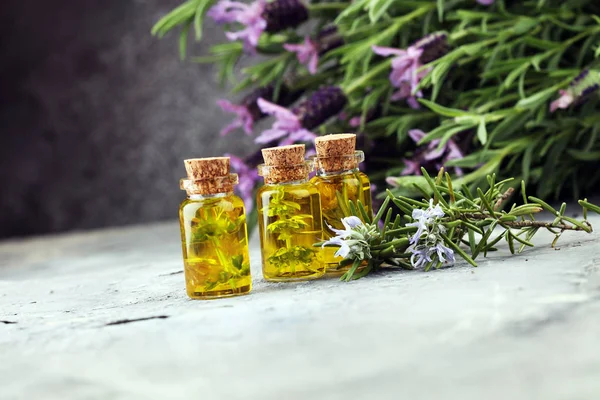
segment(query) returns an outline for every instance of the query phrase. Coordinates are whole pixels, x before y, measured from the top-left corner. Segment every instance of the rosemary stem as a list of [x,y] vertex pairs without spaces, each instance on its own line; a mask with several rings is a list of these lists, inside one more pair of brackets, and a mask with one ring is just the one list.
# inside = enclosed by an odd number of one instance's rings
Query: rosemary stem
[[[555,225],[551,222],[537,221],[527,220],[525,221],[502,221],[502,224],[511,228],[523,228],[530,227],[541,228],[545,228],[549,229],[554,228],[562,230],[585,231],[585,229],[577,226],[567,225],[563,223]],[[459,215],[468,219],[485,220],[483,219],[494,218],[487,213],[475,214],[477,213],[464,213]]]

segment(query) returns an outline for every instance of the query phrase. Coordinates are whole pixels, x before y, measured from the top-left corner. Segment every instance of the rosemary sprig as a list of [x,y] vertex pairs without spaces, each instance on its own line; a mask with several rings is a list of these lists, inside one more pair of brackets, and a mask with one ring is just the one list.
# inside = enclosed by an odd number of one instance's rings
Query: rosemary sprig
[[[592,226],[586,219],[588,210],[600,213],[600,207],[583,200],[579,203],[584,209],[584,220],[577,220],[566,215],[566,203],[558,211],[539,198],[528,196],[526,204],[506,206],[515,190],[511,187],[506,188],[513,179],[496,182],[495,174],[487,176],[488,185],[485,189],[477,188],[477,196],[467,197],[464,190],[456,190],[449,176],[441,171],[439,175],[446,179],[433,179],[422,169],[426,181],[435,197],[420,201],[388,192],[387,198],[371,223],[360,222],[358,213],[349,213],[345,217],[352,229],[347,229],[343,239],[349,249],[343,263],[368,261],[369,271],[356,276],[351,269],[342,280],[357,279],[385,265],[407,268],[422,267],[426,270],[454,262],[456,254],[473,266],[477,266],[476,259],[482,254],[495,250],[498,243],[504,239],[512,253],[521,253],[525,247],[534,247],[530,240],[541,228],[550,232],[556,236],[550,245],[554,247],[561,234],[566,231],[592,232]],[[555,217],[553,221],[536,220],[534,215],[546,210]],[[399,208],[405,222],[399,223],[400,217],[392,218],[393,208],[389,205],[390,201]],[[333,245],[336,240],[317,245]],[[376,223],[384,218],[383,228]],[[346,210],[357,209],[347,206]]]

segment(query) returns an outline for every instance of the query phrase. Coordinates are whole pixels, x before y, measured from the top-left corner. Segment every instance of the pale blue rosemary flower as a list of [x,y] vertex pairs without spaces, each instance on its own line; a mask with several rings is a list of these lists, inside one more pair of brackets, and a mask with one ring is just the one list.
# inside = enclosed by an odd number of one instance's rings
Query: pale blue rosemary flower
[[[406,226],[413,227],[417,227],[417,231],[410,239],[410,244],[416,244],[423,234],[424,233],[429,233],[431,225],[436,226],[435,222],[437,218],[441,218],[445,215],[439,204],[433,205],[433,199],[430,199],[430,205],[426,210],[418,209],[414,209],[412,213],[412,217],[415,222],[406,224]],[[439,225],[439,228],[445,229],[443,226]]]
[[339,230],[329,226],[332,231],[336,233],[336,236],[326,241],[322,246],[339,246],[339,248],[334,255],[347,259],[364,260],[371,257],[370,246],[371,241],[379,237],[379,233],[377,227],[370,224],[366,224],[356,216],[350,216],[341,219],[342,223],[345,229]]
[[417,231],[410,239],[411,246],[407,249],[413,253],[410,259],[412,265],[416,268],[423,267],[432,262],[440,262],[450,264],[454,263],[455,259],[453,250],[445,246],[442,235],[446,230],[439,219],[445,215],[439,204],[433,205],[433,200],[430,200],[429,206],[426,210],[418,209],[414,209],[412,213],[412,217],[415,222],[406,224],[407,226],[416,227]]

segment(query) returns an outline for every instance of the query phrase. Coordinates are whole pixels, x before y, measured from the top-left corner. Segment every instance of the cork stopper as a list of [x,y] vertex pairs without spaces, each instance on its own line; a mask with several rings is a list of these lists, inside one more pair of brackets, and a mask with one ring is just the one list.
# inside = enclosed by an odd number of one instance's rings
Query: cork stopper
[[317,154],[317,167],[325,172],[332,172],[348,170],[357,168],[360,161],[355,156],[356,138],[356,134],[333,134],[315,138],[315,146]]
[[189,180],[199,180],[225,176],[229,174],[230,170],[230,157],[211,157],[209,158],[197,158],[184,160],[185,167]]
[[209,158],[197,158],[183,160],[187,174],[187,178],[181,179],[180,184],[181,189],[186,190],[188,195],[195,194],[208,195],[213,194],[224,193],[233,191],[233,185],[238,184],[238,179],[237,174],[230,174],[230,157],[211,157]]
[[286,146],[267,148],[261,150],[265,163],[258,166],[259,174],[265,178],[265,183],[270,184],[294,181],[306,179],[312,167],[312,162],[308,162],[304,160],[305,150],[305,145],[290,145]]

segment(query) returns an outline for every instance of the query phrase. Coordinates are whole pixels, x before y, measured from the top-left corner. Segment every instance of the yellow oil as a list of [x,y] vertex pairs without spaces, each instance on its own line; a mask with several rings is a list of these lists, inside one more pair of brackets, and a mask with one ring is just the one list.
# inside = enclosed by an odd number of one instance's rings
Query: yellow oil
[[235,296],[249,293],[251,289],[251,280],[246,219],[243,202],[240,198],[232,194],[207,197],[189,198],[182,202],[179,213],[187,295],[194,299],[206,299]]
[[[366,209],[368,215],[372,215],[372,207],[370,183],[368,176],[357,169],[341,173],[326,175],[318,175],[312,178],[311,182],[318,190],[321,196],[322,213],[323,221],[323,234],[325,241],[336,235],[329,227],[330,226],[336,229],[344,229],[341,219],[345,216],[342,209],[347,208],[348,200],[355,202],[360,201]],[[336,276],[341,275],[348,270],[351,266],[343,267],[338,266],[343,257],[335,257],[336,247],[325,247],[323,255],[328,275]],[[341,205],[338,202],[338,196],[344,199],[345,204]]]
[[322,241],[322,219],[319,193],[315,187],[307,182],[302,183],[270,185],[265,185],[259,189],[257,196],[258,217],[263,266],[263,277],[269,281],[291,281],[315,279],[323,276],[325,271],[322,255],[322,248],[312,246],[318,242]]

